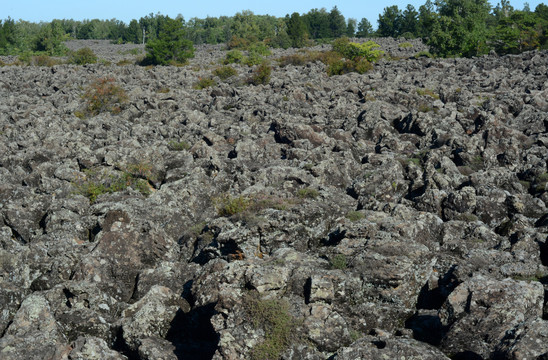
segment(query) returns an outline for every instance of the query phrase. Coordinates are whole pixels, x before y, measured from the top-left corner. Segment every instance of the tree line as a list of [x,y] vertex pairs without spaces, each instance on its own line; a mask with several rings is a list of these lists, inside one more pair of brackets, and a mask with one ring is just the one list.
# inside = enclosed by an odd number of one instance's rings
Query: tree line
[[66,51],[62,42],[69,39],[104,39],[119,43],[144,43],[155,42],[162,38],[163,29],[173,26],[175,19],[180,29],[177,35],[194,44],[210,44],[227,43],[237,47],[260,42],[273,47],[301,47],[342,37],[391,37],[422,38],[430,47],[433,54],[440,56],[475,56],[487,53],[493,49],[500,53],[515,53],[538,48],[548,48],[548,6],[540,4],[532,11],[527,4],[522,10],[514,9],[507,0],[502,0],[493,8],[487,0],[427,0],[418,10],[409,4],[405,9],[399,9],[397,5],[386,7],[378,17],[376,31],[366,17],[360,20],[344,17],[335,5],[329,12],[324,8],[311,10],[305,14],[293,13],[280,18],[268,15],[257,15],[250,11],[242,11],[233,16],[209,17],[203,19],[191,18],[187,21],[180,15],[173,19],[158,13],[132,20],[127,24],[118,20],[54,20],[48,23],[33,23],[21,20],[15,21],[10,18],[0,21],[0,54],[19,54],[27,52],[40,52],[52,55],[63,55]]

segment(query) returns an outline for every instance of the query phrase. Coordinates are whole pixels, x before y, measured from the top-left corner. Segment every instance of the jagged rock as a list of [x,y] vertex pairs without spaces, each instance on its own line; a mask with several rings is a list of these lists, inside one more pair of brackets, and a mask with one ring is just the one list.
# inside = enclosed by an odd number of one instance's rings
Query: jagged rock
[[449,328],[442,343],[442,348],[445,352],[455,354],[467,352],[485,358],[494,352],[496,346],[507,337],[507,333],[525,321],[537,319],[542,316],[542,311],[544,292],[542,285],[538,282],[532,282],[516,281],[508,278],[501,281],[489,279],[480,274],[461,284],[450,294],[440,312],[441,323]]
[[349,346],[340,348],[333,358],[338,360],[349,359],[381,359],[386,358],[425,359],[450,359],[442,353],[442,352],[430,345],[408,338],[391,336],[385,332],[378,330],[376,335],[368,335],[363,337]]
[[[546,122],[548,53],[544,50],[504,56],[491,55],[470,59],[436,59],[413,56],[428,48],[418,39],[374,39],[392,57],[381,60],[367,73],[328,77],[323,62],[281,67],[275,58],[299,54],[298,49],[271,49],[272,78],[267,85],[249,86],[246,82],[253,68],[233,63],[237,75],[201,91],[193,87],[198,80],[212,76],[212,64],[227,56],[223,45],[199,45],[190,66],[146,68],[132,64],[142,45],[117,45],[102,41],[70,41],[72,50],[87,46],[113,65],[0,66],[0,228],[0,355],[1,359],[56,358],[170,359],[175,358],[245,359],[259,352],[272,340],[267,321],[257,321],[257,307],[271,305],[287,324],[275,356],[285,359],[368,358],[434,358],[478,356],[484,358],[534,358],[548,354],[543,338],[548,308],[543,299],[548,271],[548,182]],[[86,86],[100,78],[112,78],[129,96],[120,113],[84,116]],[[308,50],[322,52],[332,48],[321,44]]]
[[100,338],[96,338],[87,336],[85,337],[80,337],[71,344],[72,349],[68,355],[68,359],[73,360],[100,360],[104,359],[119,360],[127,359],[128,358],[111,349],[106,341]]
[[0,354],[3,359],[12,359],[14,360],[23,359],[63,358],[67,356],[70,350],[68,343],[51,310],[49,302],[41,295],[37,294],[31,294],[23,300],[21,305],[0,341]]
[[[186,313],[190,311],[190,307],[188,303],[178,295],[172,292],[169,288],[161,286],[153,286],[147,294],[139,301],[125,309],[121,314],[122,318],[121,323],[124,341],[130,349],[134,351],[138,350],[149,355],[154,352],[155,343],[161,347],[157,351],[161,353],[166,352],[165,347],[166,346],[162,340],[167,334],[175,319],[181,313]],[[144,343],[145,348],[140,350]],[[148,339],[146,342],[142,339]]]

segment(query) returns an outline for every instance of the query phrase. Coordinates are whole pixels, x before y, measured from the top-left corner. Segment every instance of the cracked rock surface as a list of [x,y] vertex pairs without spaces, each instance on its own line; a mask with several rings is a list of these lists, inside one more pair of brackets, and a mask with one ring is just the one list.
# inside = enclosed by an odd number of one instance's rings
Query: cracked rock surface
[[[136,65],[56,65],[52,67],[0,66],[0,359],[355,359],[359,358],[454,359],[534,359],[548,357],[548,307],[544,296],[548,288],[548,51],[538,51],[500,57],[494,54],[472,59],[434,59],[412,56],[425,48],[418,41],[404,48],[392,39],[378,40],[393,60],[381,60],[369,73],[328,77],[321,62],[279,67],[276,58],[299,52],[295,49],[272,51],[272,79],[265,85],[247,85],[252,68],[234,64],[237,74],[223,81],[211,74],[227,51],[220,46],[200,46],[189,66],[144,68]],[[113,113],[83,114],[85,88],[106,77],[125,90],[129,101]],[[113,63],[131,55],[127,49],[105,44],[97,54]],[[217,84],[201,90],[193,88],[200,79],[212,76]]]

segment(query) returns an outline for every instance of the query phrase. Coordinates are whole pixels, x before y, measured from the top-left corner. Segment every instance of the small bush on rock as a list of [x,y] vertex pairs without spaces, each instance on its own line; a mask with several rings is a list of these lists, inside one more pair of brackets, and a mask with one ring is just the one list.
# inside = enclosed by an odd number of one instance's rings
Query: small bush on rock
[[83,179],[77,179],[72,183],[75,189],[75,193],[87,197],[91,203],[95,203],[100,195],[123,191],[130,187],[136,190],[145,196],[151,194],[151,188],[147,180],[141,178],[127,171],[124,171],[115,175],[108,175],[98,169],[84,170],[85,178]]
[[268,62],[269,61],[263,61],[253,72],[253,73],[250,79],[249,78],[249,83],[255,85],[261,85],[261,84],[265,85],[269,83],[271,75],[272,69],[272,68]]
[[327,71],[329,76],[336,75],[340,75],[351,72],[357,72],[362,74],[374,68],[372,64],[384,56],[384,52],[377,49],[379,45],[372,41],[365,42],[360,44],[356,43],[351,43],[348,38],[344,37],[338,39],[333,42],[333,51],[324,53],[322,60],[327,66]]
[[346,256],[343,254],[337,254],[330,260],[331,268],[334,269],[344,270],[348,268],[347,260]]
[[83,112],[74,113],[78,116],[92,116],[97,115],[103,112],[109,112],[113,114],[119,113],[124,108],[128,102],[128,97],[124,89],[117,85],[113,78],[99,78],[91,83],[86,89],[82,97],[85,102],[85,107]]
[[354,43],[350,42],[348,38],[344,37],[334,40],[333,46],[333,50],[350,60],[354,60],[358,58],[362,58],[370,62],[375,62],[381,59],[384,54],[385,53],[381,50],[376,49],[381,46],[372,41],[368,41],[364,43]]
[[175,151],[180,151],[189,150],[191,146],[190,145],[190,144],[184,141],[175,141],[173,140],[169,142],[168,146],[170,150]]
[[224,61],[223,59],[223,64],[228,65],[228,64],[237,63],[241,63],[244,59],[243,53],[241,51],[237,50],[230,50],[226,55]]
[[249,49],[248,49],[250,53],[255,53],[262,56],[267,56],[271,55],[271,51],[269,49],[265,44],[261,42],[257,42],[249,46]]
[[261,64],[262,61],[263,63],[263,57],[259,54],[254,52],[250,52],[248,56],[244,58],[243,63],[250,67],[252,66]]
[[237,72],[233,67],[229,66],[224,66],[219,68],[218,68],[213,71],[213,75],[218,76],[221,80],[225,80],[237,74]]
[[310,61],[306,54],[291,54],[293,55],[289,55],[281,57],[277,60],[281,68],[289,65],[297,66],[301,66],[304,65]]
[[248,209],[251,204],[251,200],[249,198],[241,196],[235,197],[229,195],[225,195],[220,197],[213,200],[215,204],[217,212],[219,216],[228,217],[236,214],[241,213]]
[[346,218],[353,222],[363,219],[365,216],[362,212],[356,211],[350,211],[346,214]]
[[97,57],[93,51],[89,48],[86,47],[70,53],[68,61],[69,63],[78,65],[93,64],[97,62]]
[[216,85],[216,83],[214,79],[208,77],[206,78],[200,78],[193,86],[194,89],[201,90]]
[[52,67],[52,66],[60,64],[60,61],[54,59],[47,55],[38,55],[36,56],[32,56],[29,60],[29,65],[36,66]]
[[262,327],[265,333],[263,342],[254,346],[251,353],[251,359],[255,360],[278,359],[283,351],[293,343],[300,340],[297,331],[299,321],[292,316],[289,312],[289,305],[286,300],[270,299],[260,299],[258,296],[248,295],[245,300],[245,306],[249,313],[253,326],[257,328]]
[[302,199],[314,199],[318,197],[319,196],[319,192],[317,190],[310,188],[305,188],[303,189],[299,189],[297,192],[297,196]]

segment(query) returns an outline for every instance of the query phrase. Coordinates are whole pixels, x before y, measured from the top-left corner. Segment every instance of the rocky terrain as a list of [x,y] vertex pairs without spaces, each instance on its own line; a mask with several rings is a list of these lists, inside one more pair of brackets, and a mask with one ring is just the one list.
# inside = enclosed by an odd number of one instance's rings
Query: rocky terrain
[[[393,57],[379,62],[370,73],[328,77],[322,62],[280,67],[274,59],[300,51],[277,50],[271,55],[273,74],[267,85],[247,85],[252,68],[236,65],[237,74],[199,91],[194,84],[210,75],[227,52],[220,46],[199,46],[194,60],[185,67],[145,67],[114,64],[132,54],[111,45],[95,52],[113,64],[41,67],[0,66],[0,358],[5,359],[498,359],[548,359],[548,309],[545,298],[548,287],[548,51],[498,57],[494,54],[475,59],[434,59],[411,56],[425,47],[414,41],[411,47],[400,47],[397,40],[384,40],[381,44]],[[109,79],[126,91],[128,102],[111,111],[84,114],[86,88],[99,79]]]

